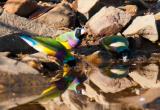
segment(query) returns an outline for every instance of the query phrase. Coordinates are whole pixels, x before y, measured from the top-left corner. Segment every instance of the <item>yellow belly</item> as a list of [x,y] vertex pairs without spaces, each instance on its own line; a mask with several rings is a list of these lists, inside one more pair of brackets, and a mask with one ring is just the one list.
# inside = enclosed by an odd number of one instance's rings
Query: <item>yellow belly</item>
[[56,51],[53,50],[41,45],[36,45],[34,48],[39,51],[48,55],[56,56],[54,55],[56,55]]

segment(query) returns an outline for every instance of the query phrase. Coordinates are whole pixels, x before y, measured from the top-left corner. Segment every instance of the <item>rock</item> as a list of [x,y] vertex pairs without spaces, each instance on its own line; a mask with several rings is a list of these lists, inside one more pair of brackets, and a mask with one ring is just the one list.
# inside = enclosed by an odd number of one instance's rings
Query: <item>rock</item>
[[138,71],[138,69],[136,72],[136,70],[130,73],[129,74],[129,75],[133,80],[139,84],[144,88],[156,88],[160,87],[160,82],[158,81],[159,67],[158,65],[154,64],[150,64],[146,66],[141,68],[142,69]]
[[95,102],[92,102],[86,99],[88,99],[86,96],[74,93],[73,91],[66,91],[62,96],[62,98],[64,102],[70,110],[104,110],[103,105],[101,105]]
[[13,54],[22,53],[31,53],[38,52],[36,51],[22,40],[19,36],[21,34],[10,34],[12,35],[1,36],[0,39],[0,52],[12,52]]
[[30,18],[32,20],[37,18],[49,11],[49,10],[53,8],[49,6],[42,6],[44,7],[39,7],[34,13],[29,16],[29,20]]
[[75,7],[74,8],[79,12],[84,15],[88,18],[89,18],[89,13],[92,8],[97,4],[97,2],[101,1],[99,0],[86,0],[88,1],[84,0],[76,0],[74,3]]
[[[58,104],[55,102],[59,100],[54,100],[58,98],[56,98],[53,100],[47,100],[39,103],[44,106],[42,107],[45,107],[45,110],[70,110],[64,103],[60,104]],[[59,97],[58,99],[60,99]]]
[[35,104],[26,104],[15,107],[10,109],[11,110],[46,110],[43,106],[37,103],[33,103]]
[[[24,73],[19,73],[13,74],[5,72],[2,72],[0,69],[0,85],[4,86],[3,87],[3,89],[1,88],[3,91],[4,92],[0,94],[0,108],[4,108],[0,110],[8,110],[10,108],[16,107],[23,104],[31,101],[39,97],[43,90],[49,87],[49,81],[50,79],[46,77],[42,77],[42,75],[33,73],[26,74],[26,72]],[[24,66],[24,72],[26,69],[26,67],[25,65],[21,63],[21,66]],[[14,71],[16,69],[10,68]],[[10,59],[11,63],[13,63],[12,59],[11,61]],[[17,66],[13,66],[16,68],[17,70]],[[12,70],[8,70],[9,72]],[[6,59],[5,59],[5,60],[9,61]],[[19,68],[21,69],[23,67]],[[1,63],[3,63],[2,61]],[[27,68],[29,69],[31,68]],[[10,64],[9,65],[10,67]]]
[[85,89],[85,93],[82,95],[85,95],[91,99],[96,101],[97,103],[101,104],[104,108],[109,109],[109,102],[105,100],[105,96],[102,95],[104,94],[98,93],[100,92],[95,89],[97,88],[93,86],[95,85],[88,83],[88,81],[85,81],[84,83]]
[[31,0],[7,0],[6,4],[4,6],[4,10],[10,13],[19,15],[20,16],[27,16],[32,13],[32,12],[36,10],[37,6],[37,3],[35,1]]
[[160,20],[160,12],[159,12],[154,15],[154,16],[157,21]]
[[26,33],[31,35],[35,35],[50,36],[55,36],[64,32],[65,31],[57,30],[54,28],[48,27],[47,25],[26,19],[27,18],[20,17],[14,14],[10,14],[4,11],[0,17],[0,37],[10,34],[17,33]]
[[[83,104],[77,99],[76,98],[75,92],[74,94],[73,91],[66,91],[62,96],[63,101],[67,106],[69,108],[72,110],[82,110],[82,108]],[[73,96],[74,96],[74,97],[73,98]],[[78,101],[75,101],[76,100]],[[84,103],[84,102],[83,101],[83,103]]]
[[49,27],[55,28],[70,27],[74,27],[75,23],[75,14],[74,12],[68,4],[64,3],[61,3],[59,4],[54,8],[49,11],[35,20],[35,21],[39,22],[44,23]]
[[4,9],[0,6],[0,16],[2,14]]
[[133,16],[135,16],[137,14],[138,8],[136,5],[128,5],[124,6],[118,7],[123,10],[127,13],[128,13]]
[[[147,108],[146,104],[150,103],[156,99],[158,99],[160,96],[159,91],[160,93],[160,88],[152,88],[154,89],[150,89],[144,92],[140,95],[136,96],[132,96],[120,98],[116,99],[119,101],[121,101],[121,103],[125,103],[128,109],[129,109],[129,107],[133,109],[134,108],[139,108],[144,109],[144,106],[147,110]],[[157,109],[152,109],[155,110],[159,110]]]
[[33,61],[31,60],[35,61],[39,61],[43,60],[47,61],[48,59],[47,55],[39,52],[40,53],[36,53],[27,55],[22,56],[24,55],[21,56],[21,61]]
[[89,78],[92,82],[93,83],[99,88],[100,88],[100,91],[103,91],[105,93],[110,93],[108,92],[113,93],[115,93],[125,89],[136,85],[135,82],[132,81],[126,78],[127,77],[122,78],[118,78],[116,79],[108,77],[110,76],[104,75],[107,73],[103,73],[100,71],[101,70],[95,67],[94,66],[90,72],[89,77]]
[[[133,36],[137,35],[141,36],[153,42],[157,41],[158,39],[158,34],[156,24],[154,15],[148,15],[144,16],[139,16],[134,19],[132,23],[123,33],[126,37],[132,37],[130,36],[135,37]],[[147,20],[147,24],[146,22]]]
[[28,74],[39,74],[39,72],[26,64],[19,61],[18,61],[11,59],[10,59],[6,57],[0,57],[0,71],[8,73],[17,74],[21,73]]
[[100,35],[112,35],[118,32],[130,21],[131,17],[132,16],[128,14],[123,11],[122,11],[119,9],[112,7],[106,8],[108,7],[104,7],[92,17],[91,18],[86,24],[86,28],[89,33],[97,36]]

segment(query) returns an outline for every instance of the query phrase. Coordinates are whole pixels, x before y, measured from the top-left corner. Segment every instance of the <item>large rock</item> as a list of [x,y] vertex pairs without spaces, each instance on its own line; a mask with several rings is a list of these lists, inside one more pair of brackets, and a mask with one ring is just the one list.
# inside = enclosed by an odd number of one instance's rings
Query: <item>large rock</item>
[[0,57],[0,71],[8,73],[19,74],[19,73],[30,74],[39,74],[39,72],[28,65],[19,61],[18,61],[11,59],[10,59],[6,57]]
[[62,96],[62,98],[64,102],[67,106],[69,108],[71,109],[69,110],[104,110],[104,109],[103,105],[101,105],[95,102],[90,102],[92,101],[86,100],[89,98],[83,95],[76,94],[75,92],[71,91],[66,91]]
[[14,14],[10,14],[4,11],[0,17],[0,37],[10,34],[17,33],[25,33],[33,35],[51,36],[55,36],[61,33],[63,33],[63,31],[57,30],[55,28],[51,28],[50,26],[50,28],[46,25],[41,23],[37,23],[37,22],[26,19],[27,18],[20,17]]
[[123,11],[119,9],[112,7],[106,8],[108,7],[103,7],[101,10],[92,17],[91,18],[86,24],[86,27],[89,33],[95,35],[112,35],[118,32],[130,21],[131,17],[131,15],[126,13]]
[[[75,0],[75,3],[74,1],[72,5],[74,9],[78,11],[78,12],[82,14],[82,15],[79,16],[82,17],[84,16],[88,19],[99,10],[100,6],[99,8],[95,8],[98,10],[95,10],[94,6],[99,4],[99,1],[101,0],[86,0],[88,1],[84,0]],[[93,10],[94,8],[94,12]]]
[[[157,108],[148,109],[149,104],[151,104],[151,103],[155,105],[159,105],[158,100],[160,96],[160,88],[152,88],[154,89],[150,89],[146,91],[141,93],[141,94],[136,96],[122,97],[117,99],[117,100],[123,102],[121,103],[125,103],[128,109],[131,108],[133,109],[134,108],[137,110],[136,108],[143,109],[144,109],[145,106],[145,109],[152,110],[159,110],[158,108],[156,109]],[[154,103],[153,103],[156,99],[158,101]]]
[[84,82],[85,90],[83,94],[84,95],[85,95],[91,99],[96,101],[97,103],[101,104],[104,108],[109,109],[109,103],[106,99],[105,101],[105,97],[102,93],[98,93],[100,92],[96,89],[97,88],[93,86],[95,85],[89,82],[90,81],[86,81]]
[[87,14],[90,10],[99,0],[86,0],[88,1],[84,0],[77,0],[77,11],[81,12],[79,13]]
[[160,86],[160,82],[158,81],[159,67],[158,65],[154,64],[150,64],[146,66],[141,68],[141,70],[136,70],[130,73],[129,74],[129,75],[133,80],[139,84],[144,88],[159,88]]
[[153,42],[157,41],[158,39],[158,34],[156,24],[154,15],[147,15],[145,16],[138,16],[137,19],[136,17],[132,23],[123,33],[125,36],[129,37],[134,36],[132,37],[136,36],[136,37],[138,36],[136,35],[141,36]]
[[49,79],[46,77],[42,77],[42,75],[38,74],[25,74],[21,73],[17,74],[12,74],[1,72],[0,73],[0,86],[1,84],[0,91],[1,91],[0,96],[0,109],[3,110],[8,110],[9,108],[16,107],[19,105],[29,102],[39,97],[43,90],[49,87]]
[[68,4],[64,3],[61,3],[59,4],[54,8],[49,11],[45,14],[41,16],[34,21],[37,21],[43,23],[44,23],[49,27],[57,28],[66,27],[74,27],[75,23],[75,14],[74,12]]
[[89,78],[91,81],[92,82],[99,88],[101,88],[99,89],[105,93],[110,93],[108,92],[113,93],[115,93],[123,90],[127,88],[132,87],[136,85],[135,82],[132,81],[125,77],[123,78],[117,78],[115,79],[110,77],[106,75],[105,74],[107,73],[103,73],[100,71],[101,70],[95,67],[94,66],[90,72]]
[[33,12],[35,9],[36,11],[37,6],[36,2],[32,0],[7,0],[6,4],[4,5],[4,9],[8,12],[14,14],[16,14],[20,16],[27,16]]

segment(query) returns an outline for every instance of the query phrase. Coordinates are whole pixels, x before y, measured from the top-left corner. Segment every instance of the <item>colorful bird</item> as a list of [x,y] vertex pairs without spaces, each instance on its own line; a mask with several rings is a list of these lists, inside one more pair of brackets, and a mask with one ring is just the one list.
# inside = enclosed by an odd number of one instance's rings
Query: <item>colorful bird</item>
[[118,57],[122,58],[124,62],[126,62],[128,57],[130,56],[129,43],[127,39],[125,37],[121,36],[107,36],[102,39],[102,44],[105,48],[106,49],[111,53],[114,55],[116,55]]
[[22,39],[28,44],[36,50],[40,52],[44,53],[48,55],[53,56],[57,58],[59,60],[64,64],[68,63],[69,61],[73,61],[76,59],[71,55],[70,50],[77,46],[80,42],[82,38],[84,33],[84,29],[79,28],[74,31],[68,32],[61,35],[57,37],[56,38],[56,39],[45,37],[37,36],[39,37],[31,37],[27,35],[20,35],[21,40]]
[[66,76],[57,81],[53,82],[55,83],[47,89],[43,91],[39,97],[27,103],[32,103],[36,102],[43,101],[50,99],[53,99],[57,97],[62,95],[65,91],[67,89],[71,90],[77,93],[80,93],[78,89],[77,88],[80,84],[79,80],[74,76],[72,75],[68,75],[70,76]]
[[74,31],[68,32],[61,35],[55,38],[56,39],[45,37],[39,37],[41,36],[35,37],[31,37],[27,35],[20,35],[21,40],[22,39],[28,44],[36,50],[43,53],[47,54],[47,55],[56,57],[63,65],[64,63],[63,73],[63,77],[59,80],[54,82],[54,84],[50,87],[42,92],[42,94],[38,99],[38,100],[41,99],[48,97],[49,97],[53,98],[58,96],[61,94],[69,87],[69,89],[76,91],[76,87],[80,84],[76,78],[76,77],[71,76],[71,74],[68,75],[68,74],[70,70],[70,66],[76,66],[72,64],[75,60],[74,56],[70,53],[70,50],[76,47],[81,41],[84,36],[85,30],[80,28],[78,28]]

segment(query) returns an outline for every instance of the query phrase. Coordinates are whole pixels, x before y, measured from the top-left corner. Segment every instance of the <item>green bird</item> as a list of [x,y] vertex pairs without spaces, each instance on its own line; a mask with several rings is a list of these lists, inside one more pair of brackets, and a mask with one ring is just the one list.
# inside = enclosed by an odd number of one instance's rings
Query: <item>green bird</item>
[[[62,95],[67,89],[70,90],[71,90],[77,93],[81,93],[81,89],[78,88],[79,85],[80,87],[80,82],[78,78],[76,78],[76,76],[72,74],[65,76],[59,80],[54,82],[49,88],[43,91],[40,95],[40,96],[35,99],[28,102],[27,101],[27,105],[29,103],[34,103],[38,102],[45,101],[52,99],[53,99]],[[24,104],[26,104],[25,102]]]
[[71,66],[75,66],[75,59],[73,55],[72,55],[70,51],[77,46],[81,41],[84,36],[85,32],[85,30],[81,28],[78,28],[73,31],[65,33],[56,37],[55,39],[47,37],[40,37],[42,36],[35,37],[31,37],[27,35],[20,35],[21,40],[22,39],[28,44],[36,50],[43,53],[47,55],[56,57],[63,65],[63,77],[59,80],[54,82],[50,87],[43,91],[40,97],[35,100],[33,101],[35,101],[48,98],[54,98],[60,95],[69,87],[69,89],[76,91],[77,91],[76,88],[79,83],[78,79],[74,76],[70,74],[69,75],[70,68]]
[[107,36],[102,39],[102,43],[103,47],[107,50],[113,55],[114,55],[119,58],[122,58],[125,63],[130,56],[129,42],[128,41],[125,37],[121,36]]
[[85,30],[81,28],[78,28],[73,31],[65,33],[61,35],[60,35],[54,39],[52,38],[39,36],[35,37],[31,37],[27,35],[20,35],[20,38],[24,40],[25,42],[36,50],[43,53],[48,55],[51,56],[56,57],[61,63],[62,64],[68,64],[70,66],[74,66],[75,64],[75,59],[73,55],[72,55],[70,51],[77,46],[81,41],[84,36]]

